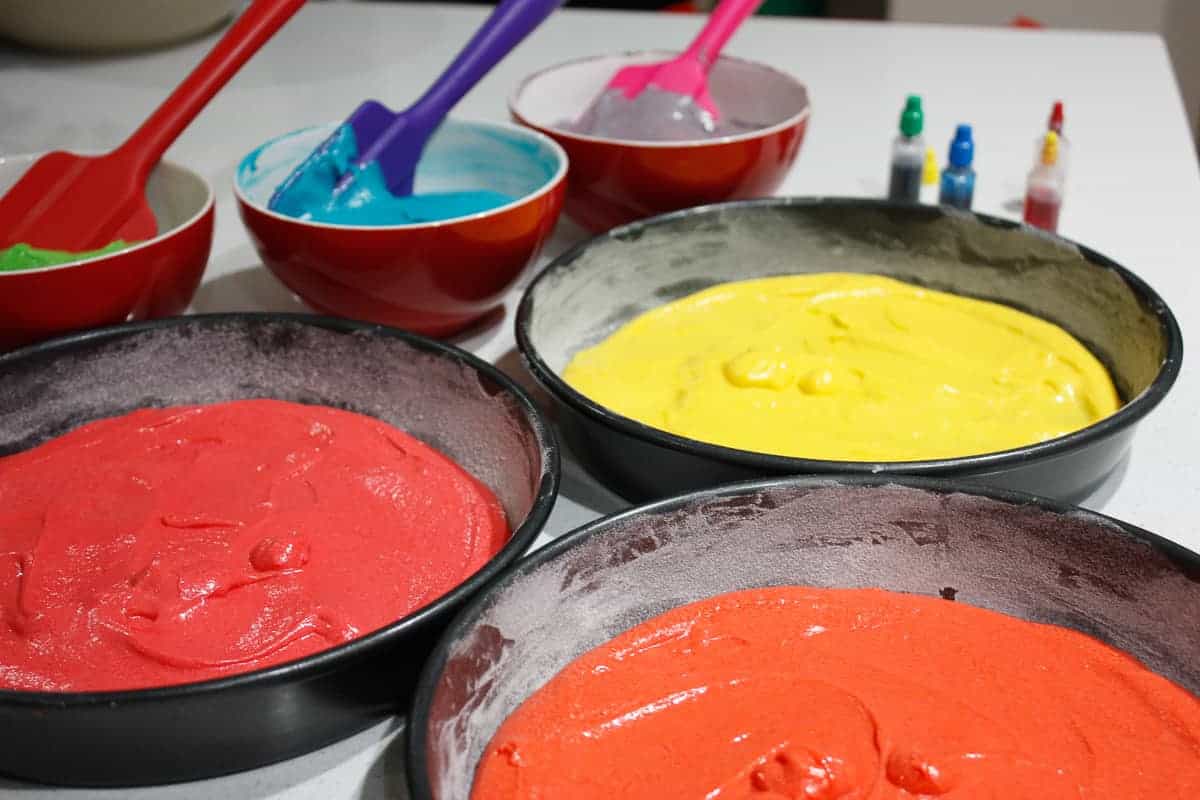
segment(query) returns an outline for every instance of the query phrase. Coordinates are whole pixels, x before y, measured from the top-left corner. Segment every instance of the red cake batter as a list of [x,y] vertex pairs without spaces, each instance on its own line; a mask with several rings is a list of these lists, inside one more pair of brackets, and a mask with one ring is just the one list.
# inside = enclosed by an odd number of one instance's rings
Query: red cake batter
[[401,431],[370,417],[323,407],[259,400],[145,411],[91,423],[29,451],[0,459],[0,687],[21,690],[80,691],[142,688],[221,677],[295,659],[365,635],[436,599],[482,566],[509,538],[503,510],[488,489],[443,455]]
[[957,603],[875,590],[827,590],[787,587],[734,593],[683,606],[636,627],[574,661],[510,715],[484,753],[471,796],[477,800],[524,798],[586,800],[692,798],[696,800],[863,800],[879,798],[943,798],[947,800],[1162,800],[1200,797],[1200,701],[1126,655],[1072,630],[1036,624]]

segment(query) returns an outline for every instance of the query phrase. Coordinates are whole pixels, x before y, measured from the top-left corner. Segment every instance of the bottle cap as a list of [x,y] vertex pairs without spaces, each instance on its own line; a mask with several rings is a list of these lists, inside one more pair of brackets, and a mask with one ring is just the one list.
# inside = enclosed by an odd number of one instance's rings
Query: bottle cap
[[900,132],[907,137],[914,137],[921,134],[923,127],[923,112],[921,98],[917,95],[909,95],[900,118]]
[[1056,101],[1053,106],[1051,114],[1048,123],[1048,129],[1054,131],[1060,136],[1062,135],[1064,120],[1064,109],[1062,101]]
[[949,148],[949,162],[952,166],[959,167],[970,166],[973,160],[974,143],[973,143],[971,126],[966,124],[959,124]]
[[925,185],[931,185],[937,183],[939,171],[935,150],[931,147],[927,147],[925,157],[922,175],[922,183]]
[[1058,163],[1059,147],[1059,139],[1058,134],[1051,130],[1046,133],[1043,142],[1041,153],[1041,164],[1048,166],[1053,166]]

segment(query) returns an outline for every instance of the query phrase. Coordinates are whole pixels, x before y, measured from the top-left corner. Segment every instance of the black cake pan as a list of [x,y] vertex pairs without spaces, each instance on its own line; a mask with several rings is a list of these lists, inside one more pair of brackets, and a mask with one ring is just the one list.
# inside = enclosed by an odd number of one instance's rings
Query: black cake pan
[[[526,289],[516,317],[516,339],[528,369],[555,400],[557,418],[566,446],[598,479],[629,500],[641,501],[732,481],[783,474],[905,474],[956,478],[1078,502],[1096,490],[1128,454],[1137,423],[1161,401],[1175,381],[1183,356],[1179,325],[1163,300],[1136,275],[1100,254],[1062,238],[1006,220],[953,209],[860,199],[774,198],[696,208],[626,225],[587,241],[554,260]],[[1071,434],[1007,451],[923,461],[857,462],[785,457],[723,447],[668,433],[618,414],[571,388],[560,375],[575,352],[594,345],[642,312],[718,283],[775,275],[832,271],[875,273],[945,291],[1007,304],[1060,325],[1084,343],[1108,367],[1124,404],[1117,413]]]
[[505,508],[513,534],[508,544],[481,570],[435,602],[359,640],[292,662],[218,680],[142,690],[86,693],[0,692],[0,772],[23,779],[66,785],[117,786],[156,784],[202,778],[248,769],[301,754],[351,734],[407,707],[420,667],[455,608],[529,549],[549,514],[558,486],[559,460],[554,436],[524,392],[500,371],[457,348],[384,327],[307,315],[231,314],[184,317],[107,328],[46,342],[0,357],[0,455],[26,449],[90,420],[144,407],[268,398],[332,406],[368,414],[400,427],[448,455],[492,489]]

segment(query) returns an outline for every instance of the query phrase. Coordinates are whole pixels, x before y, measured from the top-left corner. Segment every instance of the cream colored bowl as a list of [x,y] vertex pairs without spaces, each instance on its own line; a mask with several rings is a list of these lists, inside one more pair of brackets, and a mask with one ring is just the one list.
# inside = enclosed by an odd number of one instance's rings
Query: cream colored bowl
[[145,49],[174,43],[210,30],[229,17],[239,5],[239,0],[1,0],[0,5],[0,35],[32,47],[62,51],[89,52],[112,52]]

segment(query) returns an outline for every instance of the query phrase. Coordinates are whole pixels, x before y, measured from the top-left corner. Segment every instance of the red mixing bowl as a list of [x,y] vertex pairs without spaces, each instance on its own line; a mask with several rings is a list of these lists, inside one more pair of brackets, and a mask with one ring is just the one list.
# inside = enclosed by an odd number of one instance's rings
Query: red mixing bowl
[[497,309],[526,266],[533,262],[556,224],[563,202],[568,157],[550,137],[512,125],[446,120],[428,144],[416,173],[416,193],[489,189],[518,198],[511,203],[484,212],[437,222],[386,226],[338,225],[301,220],[268,210],[271,194],[298,162],[329,135],[335,124],[295,131],[269,141],[242,159],[234,185],[240,213],[264,265],[312,308],[325,313],[398,327],[437,337],[452,335]]
[[761,64],[722,56],[710,71],[710,92],[725,117],[759,123],[759,129],[735,136],[680,142],[655,142],[612,139],[562,131],[561,125],[578,117],[601,92],[611,77],[622,67],[671,59],[676,53],[647,51],[584,58],[549,67],[523,80],[509,101],[510,113],[516,121],[553,138],[565,149],[571,162],[565,210],[572,220],[597,233],[635,220],[698,205],[770,195],[780,186],[800,150],[811,111],[806,87],[791,76]]
[[[154,170],[147,181],[146,194],[161,233],[151,239],[107,256],[30,270],[0,273],[0,350],[10,349],[67,332],[126,321],[158,318],[178,314],[188,306],[205,270],[211,248],[214,214],[213,192],[205,179],[185,167],[164,160]],[[0,195],[20,178],[39,154],[0,157]]]

